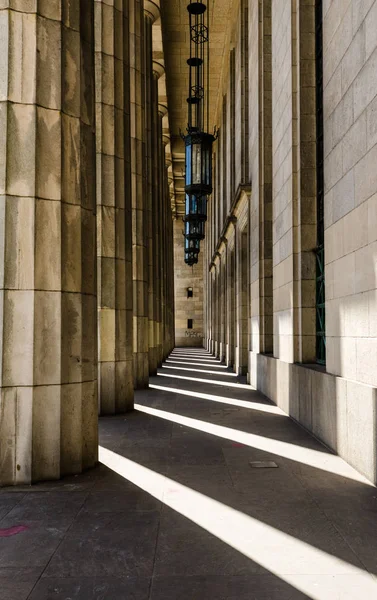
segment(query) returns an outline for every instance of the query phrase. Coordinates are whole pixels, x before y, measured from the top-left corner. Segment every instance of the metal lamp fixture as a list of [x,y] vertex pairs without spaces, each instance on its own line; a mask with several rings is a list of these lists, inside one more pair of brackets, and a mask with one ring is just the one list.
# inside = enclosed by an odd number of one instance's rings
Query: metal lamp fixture
[[185,212],[187,221],[199,220],[205,222],[207,219],[207,200],[206,196],[199,196],[186,194]]
[[186,239],[202,240],[205,236],[205,221],[200,221],[195,220],[193,221],[189,221],[185,218],[185,235]]
[[189,266],[193,266],[193,265],[198,263],[198,255],[200,251],[200,244],[199,240],[195,239],[188,239],[185,235],[185,261]]
[[212,193],[212,145],[215,139],[213,135],[206,133],[192,130],[185,138],[185,150],[186,168],[185,189],[188,194],[204,195]]
[[[186,205],[185,216],[185,234],[186,242],[197,242],[199,252],[200,240],[204,239],[205,222],[207,218],[207,196],[212,193],[212,146],[216,136],[208,133],[209,123],[209,26],[207,6],[200,0],[191,0],[187,8],[189,15],[190,43],[190,57],[187,61],[189,68],[188,118],[187,133],[183,138],[185,143],[185,165],[186,169],[185,178]],[[188,264],[189,256],[185,249],[185,260]]]

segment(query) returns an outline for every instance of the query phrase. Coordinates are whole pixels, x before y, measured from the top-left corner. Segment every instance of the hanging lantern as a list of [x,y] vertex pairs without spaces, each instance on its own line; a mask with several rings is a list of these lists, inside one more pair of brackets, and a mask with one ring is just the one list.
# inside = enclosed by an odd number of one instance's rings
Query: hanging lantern
[[190,240],[200,240],[204,239],[205,235],[205,222],[196,220],[187,220],[187,217],[185,220],[185,237]]
[[197,255],[200,251],[200,241],[197,239],[188,239],[185,235],[185,253],[189,253],[189,252]]
[[199,241],[197,240],[190,240],[186,238],[185,239],[185,262],[190,266],[191,266],[198,263],[198,255],[200,251],[199,245]]
[[198,254],[197,254],[193,252],[189,251],[185,253],[185,263],[189,266],[193,266],[193,265],[198,263]]
[[194,220],[207,221],[207,198],[204,196],[200,196],[190,195],[186,194],[186,203],[185,207],[186,221]]
[[206,120],[206,106],[209,100],[208,94],[209,82],[209,62],[208,13],[206,5],[199,0],[191,0],[187,8],[189,15],[190,45],[190,56],[186,63],[189,65],[189,94],[187,99],[188,107],[188,129],[194,128],[198,131],[202,131],[208,128],[208,124]]
[[202,0],[190,0],[187,8],[189,15],[190,43],[190,56],[187,61],[189,68],[189,92],[187,100],[188,108],[188,114],[187,135],[182,135],[185,145],[185,189],[186,195],[185,218],[185,262],[190,265],[197,264],[200,247],[200,240],[204,239],[207,216],[207,196],[212,193],[212,147],[216,137],[208,132],[209,126],[209,17],[207,7]]
[[195,239],[188,239],[185,235],[185,263],[191,266],[198,263],[198,255],[200,251],[200,244],[199,240]]
[[185,186],[185,190],[187,194],[200,196],[212,194],[212,145],[215,139],[213,135],[203,132],[191,130],[189,134],[185,136],[186,177]]

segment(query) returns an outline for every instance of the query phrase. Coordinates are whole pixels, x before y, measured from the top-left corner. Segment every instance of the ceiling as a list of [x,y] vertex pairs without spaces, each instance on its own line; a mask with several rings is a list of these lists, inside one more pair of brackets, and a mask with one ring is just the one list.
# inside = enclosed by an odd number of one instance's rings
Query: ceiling
[[[188,0],[161,0],[161,9],[167,91],[169,111],[169,120],[176,206],[178,215],[184,215],[184,145],[180,135],[180,130],[185,131],[187,124],[187,105],[189,68],[186,61],[189,57],[189,18],[187,8]],[[209,6],[210,60],[210,132],[217,123],[217,114],[221,102],[222,78],[224,61],[228,54],[230,31],[229,23],[231,7],[233,0],[208,0]]]

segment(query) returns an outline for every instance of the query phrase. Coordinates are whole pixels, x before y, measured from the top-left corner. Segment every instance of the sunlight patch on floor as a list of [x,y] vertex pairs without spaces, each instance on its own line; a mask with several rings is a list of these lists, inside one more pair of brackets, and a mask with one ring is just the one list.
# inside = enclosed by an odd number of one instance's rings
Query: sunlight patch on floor
[[165,363],[162,366],[162,368],[167,368],[175,370],[187,371],[195,373],[202,373],[214,375],[223,376],[237,377],[237,374],[233,372],[225,372],[227,373],[216,371],[200,369],[196,369],[181,367],[171,366]]
[[208,379],[193,377],[184,376],[166,373],[158,372],[158,376],[174,378],[175,379],[179,379],[204,383],[209,384],[220,385],[224,387],[232,387],[240,389],[255,390],[251,385],[217,380],[212,379]]
[[178,354],[180,355],[171,354],[170,357],[171,358],[183,360],[191,359],[198,360],[202,361],[207,363],[208,362],[221,364],[221,360],[217,359],[210,355],[204,357],[200,355],[188,355]]
[[288,418],[288,416],[279,408],[273,405],[258,403],[259,402],[248,401],[214,395],[196,392],[197,391],[186,390],[179,388],[175,388],[151,384],[148,386],[150,388],[166,392],[170,392],[195,398],[207,400],[239,407],[266,413],[270,413]]
[[212,360],[219,359],[214,355],[212,354],[207,352],[203,353],[197,352],[180,352],[172,351],[169,356],[173,356],[174,355],[178,356],[180,355],[189,356],[193,355],[198,356],[209,359],[214,359]]
[[259,450],[282,457],[313,468],[328,472],[341,477],[345,477],[372,487],[375,486],[355,470],[347,463],[338,456],[327,452],[323,452],[287,442],[254,434],[188,417],[143,405],[135,404],[135,409],[141,412],[206,433],[225,439],[234,441]]
[[188,355],[186,354],[192,355],[194,354],[202,356],[214,357],[214,355],[207,351],[201,351],[196,349],[191,351],[187,349],[178,350],[176,349],[172,351],[171,354],[183,354]]
[[[203,366],[203,367],[207,366],[211,366],[215,367],[215,365],[210,365],[202,363],[196,362],[191,362],[180,360],[175,360],[167,359],[164,364],[169,365],[172,363],[175,364],[189,365],[196,366]],[[227,367],[228,366],[219,364],[218,367],[216,364],[216,368],[227,369]]]
[[[156,498],[215,537],[308,596],[312,600],[328,600],[330,597],[326,588],[318,585],[322,576],[351,575],[353,584],[360,594],[360,598],[377,598],[377,581],[367,572],[271,526],[166,477],[102,447],[99,447],[99,460],[110,469]],[[340,600],[341,596],[337,594],[333,599]],[[334,592],[336,593],[336,579]]]

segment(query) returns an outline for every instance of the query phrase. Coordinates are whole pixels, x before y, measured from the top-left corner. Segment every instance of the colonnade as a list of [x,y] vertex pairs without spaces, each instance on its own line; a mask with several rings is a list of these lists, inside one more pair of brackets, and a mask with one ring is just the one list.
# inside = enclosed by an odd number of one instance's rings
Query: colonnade
[[174,345],[173,310],[173,253],[171,201],[168,184],[168,165],[166,149],[166,93],[162,91],[163,59],[154,70],[154,28],[160,26],[158,1],[125,0],[113,3],[64,0],[34,3],[18,0],[17,9],[0,7],[0,34],[2,53],[0,76],[0,485],[55,479],[93,466],[97,460],[98,415],[124,412],[133,408],[133,387],[147,387],[149,374],[154,372]]
[[250,284],[249,267],[250,263],[249,244],[249,229],[248,210],[250,194],[250,188],[245,186],[239,197],[232,217],[228,219],[221,238],[218,243],[216,252],[211,256],[211,240],[209,235],[205,243],[205,259],[209,265],[205,283],[207,292],[206,307],[205,337],[204,344],[209,351],[240,375],[246,375],[248,371],[248,360],[250,337],[249,321],[250,317]]

